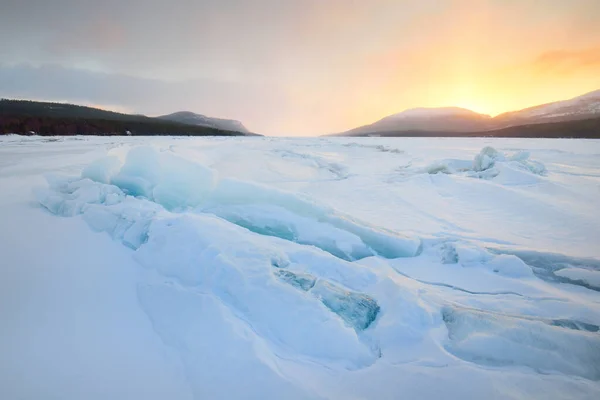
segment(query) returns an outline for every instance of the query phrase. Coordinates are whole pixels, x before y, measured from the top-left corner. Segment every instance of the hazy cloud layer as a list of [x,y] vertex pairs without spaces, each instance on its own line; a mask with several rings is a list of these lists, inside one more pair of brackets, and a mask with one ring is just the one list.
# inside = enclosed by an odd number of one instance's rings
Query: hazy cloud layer
[[[600,2],[596,0],[369,0],[175,0],[171,1],[145,0],[0,0],[0,96],[25,97],[103,104],[152,115],[185,109],[210,115],[240,119],[252,130],[265,133],[311,134],[341,131],[411,107],[457,105],[492,114],[578,94],[600,87],[597,52],[600,47]],[[525,82],[530,92],[522,90]]]
[[285,95],[276,89],[249,83],[236,83],[205,80],[195,80],[172,82],[114,74],[66,68],[54,65],[35,67],[24,65],[0,66],[0,93],[2,97],[67,101],[102,106],[110,105],[121,110],[143,113],[152,116],[188,109],[192,105],[194,110],[218,117],[230,117],[247,122],[250,130],[261,121],[267,121],[264,125],[273,132],[277,131],[277,126],[282,123],[277,115],[284,115],[291,105]]

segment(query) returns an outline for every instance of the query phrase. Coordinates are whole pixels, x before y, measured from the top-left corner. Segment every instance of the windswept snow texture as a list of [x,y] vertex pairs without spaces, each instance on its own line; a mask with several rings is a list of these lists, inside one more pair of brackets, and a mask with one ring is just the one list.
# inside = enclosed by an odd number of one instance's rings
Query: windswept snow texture
[[0,398],[121,399],[394,399],[401,398],[600,399],[600,216],[597,205],[600,186],[600,142],[587,140],[413,139],[133,138],[74,137],[50,138],[7,136],[0,139],[0,252],[3,277],[0,289]]

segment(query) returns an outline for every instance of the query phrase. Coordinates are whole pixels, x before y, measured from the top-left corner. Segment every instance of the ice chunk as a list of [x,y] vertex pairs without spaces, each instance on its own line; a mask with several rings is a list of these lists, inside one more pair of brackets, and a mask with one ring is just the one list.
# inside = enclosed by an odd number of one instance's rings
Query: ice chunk
[[125,163],[117,175],[112,179],[111,183],[117,186],[129,195],[136,196],[140,196],[152,199],[152,191],[160,179],[160,173],[159,154],[154,148],[147,146],[136,147],[129,151]]
[[348,261],[352,261],[375,255],[375,254],[357,235],[333,226],[331,224],[298,215],[278,206],[260,205],[248,205],[244,206],[227,206],[211,208],[203,211],[212,213],[233,223],[246,228],[256,233],[276,237],[302,244],[313,245],[335,256]]
[[436,162],[426,167],[426,172],[429,174],[435,174],[439,173],[450,174],[452,173],[451,169],[445,164],[441,162]]
[[556,371],[595,380],[600,379],[600,336],[587,330],[577,330],[565,328],[565,324],[527,318],[515,317],[483,311],[453,307],[446,307],[442,312],[442,316],[448,330],[449,340],[446,347],[450,352],[461,358],[480,364],[498,366],[524,365],[545,372]]
[[116,240],[122,241],[126,246],[136,249],[147,240],[147,234],[152,218],[162,210],[161,206],[155,203],[126,196],[118,187],[91,181],[87,178],[78,180],[51,178],[50,183],[53,190],[38,190],[36,194],[41,205],[56,215],[69,216],[82,215],[84,219],[93,230],[107,233]]
[[454,174],[470,170],[472,167],[472,162],[463,160],[453,159],[447,159],[445,160],[437,161],[431,164],[425,168],[425,172],[429,174],[435,174],[439,173],[450,174]]
[[454,244],[452,243],[443,243],[437,249],[443,264],[455,264],[459,262],[459,257]]
[[543,163],[529,159],[530,157],[530,153],[526,151],[520,151],[509,157],[510,161],[514,162],[517,166],[525,169],[534,174],[539,175],[543,175],[547,172],[545,167]]
[[322,279],[318,280],[313,276],[309,274],[294,272],[282,269],[278,269],[274,272],[281,280],[303,291],[310,291],[310,293],[320,299],[326,307],[341,317],[346,324],[358,331],[366,329],[376,318],[380,308],[375,300],[365,294],[360,293],[347,290],[341,286]]
[[[136,251],[135,257],[142,265],[178,282],[182,288],[201,292],[216,297],[236,315],[250,323],[254,331],[271,342],[281,344],[284,348],[314,359],[326,360],[353,369],[370,365],[377,357],[361,342],[355,332],[311,295],[286,285],[273,284],[274,276],[273,259],[284,259],[279,248],[271,245],[273,241],[261,236],[253,235],[222,219],[205,214],[197,215],[187,213],[178,217],[158,219],[151,224],[147,242]],[[335,299],[333,294],[324,293],[333,308]],[[309,283],[296,281],[299,286]]]
[[180,210],[197,206],[202,203],[213,190],[215,182],[215,177],[213,171],[199,164],[186,160],[168,152],[160,153],[152,147],[136,147],[129,152],[125,163],[119,172],[110,182],[119,187],[128,194],[147,198],[160,204],[169,210]]
[[322,301],[325,306],[338,315],[350,326],[357,330],[365,330],[375,320],[379,312],[380,308],[376,301],[372,298],[365,294],[349,291],[331,283],[320,279],[312,288],[311,293],[315,295]]
[[503,184],[513,184],[536,183],[528,177],[517,173],[519,171],[536,175],[545,175],[546,169],[542,163],[535,161],[529,159],[529,153],[524,151],[518,152],[509,157],[505,156],[504,154],[489,146],[482,149],[480,153],[475,158],[473,164],[473,170],[478,178],[489,179],[494,178],[500,174],[504,175],[508,174],[512,176],[503,177]]
[[45,189],[40,189],[35,192],[38,202],[47,209],[54,214],[62,216],[74,216],[83,213],[90,204],[116,204],[122,201],[125,197],[122,191],[117,187],[94,182],[89,179],[85,179],[73,181],[63,179],[49,178],[51,190]]
[[533,272],[531,267],[526,264],[518,257],[510,255],[500,255],[495,257],[485,265],[494,272],[504,276],[518,278],[533,277]]
[[459,263],[464,266],[478,265],[489,261],[495,256],[483,248],[467,242],[459,242],[448,241],[436,244],[433,247],[443,264],[454,264]]
[[147,242],[148,238],[148,233],[151,222],[151,220],[140,219],[132,224],[123,234],[123,244],[133,249],[137,249],[143,244]]
[[580,268],[571,267],[556,271],[555,274],[561,277],[567,278],[573,281],[580,281],[584,283],[590,287],[600,291],[600,271],[596,270],[592,270]]
[[551,281],[575,284],[586,287],[593,290],[600,290],[600,282],[594,279],[600,269],[600,260],[595,259],[574,257],[558,254],[529,251],[510,251],[495,249],[494,252],[502,254],[511,254],[516,256],[532,267],[533,273],[540,278]]
[[530,155],[531,154],[527,151],[525,151],[521,150],[523,151],[518,151],[509,158],[510,160],[514,161],[523,162],[529,159]]
[[169,210],[178,210],[198,206],[207,198],[214,188],[216,180],[214,172],[208,168],[201,165],[184,159],[168,153],[161,153],[160,157],[161,165],[161,171],[160,180],[155,187],[152,194],[153,200],[162,205]]
[[455,249],[457,256],[458,260],[462,265],[467,266],[476,263],[483,263],[491,260],[494,256],[484,248],[473,244],[462,242],[457,242],[450,245]]
[[473,171],[479,172],[487,170],[493,167],[496,161],[505,159],[502,153],[501,153],[492,147],[486,145],[475,158],[473,162]]
[[355,221],[349,217],[334,214],[323,217],[324,220],[341,229],[343,229],[356,235],[367,245],[379,255],[386,258],[414,257],[419,254],[422,248],[420,239],[414,237],[406,236],[400,234],[386,229],[373,227],[368,224]]
[[[253,210],[252,205],[274,209],[279,208],[288,212],[284,218],[299,221],[303,225],[306,220],[292,216],[292,214],[312,220],[312,228],[302,230],[304,238],[310,238],[311,244],[315,243],[314,238],[320,236],[311,231],[314,227],[327,228],[322,224],[327,224],[335,228],[335,238],[342,238],[351,245],[338,249],[356,259],[364,257],[370,253],[364,246],[370,249],[375,253],[386,258],[411,257],[419,253],[421,249],[421,243],[419,239],[380,228],[372,227],[368,223],[356,220],[333,209],[319,205],[297,194],[269,188],[253,183],[240,181],[232,179],[223,179],[218,185],[208,201],[209,205],[205,209],[208,213],[212,210],[226,218],[232,213],[232,218],[238,218],[235,214],[236,210]],[[269,229],[282,236],[293,237],[294,232],[292,228],[284,227],[285,224],[278,223]],[[262,215],[260,223],[255,215],[251,218],[246,218],[246,223],[254,229],[264,229],[265,219]],[[331,244],[327,244],[326,239],[320,238],[321,247],[333,253]],[[363,246],[352,235],[359,238]],[[244,206],[236,208],[231,206]],[[333,231],[330,227],[327,231]]]
[[516,256],[503,254],[499,255],[492,254],[486,249],[471,243],[461,242],[445,242],[434,246],[433,247],[444,264],[456,264],[458,263],[464,267],[484,268],[500,275],[513,278],[520,278],[533,277],[533,273],[532,268]]
[[299,273],[294,273],[283,269],[279,269],[274,272],[280,279],[290,284],[295,287],[300,289],[306,291],[310,290],[315,284],[316,278],[311,275],[307,274]]
[[121,166],[121,162],[119,158],[115,156],[108,156],[95,161],[83,169],[81,176],[83,178],[87,178],[97,182],[108,184],[111,182],[112,177],[118,173]]
[[[111,212],[105,207],[93,207],[87,209],[83,216],[84,219],[93,230],[101,232],[106,232],[113,236],[118,227],[119,224],[126,224],[130,226],[131,222],[128,223],[117,215]],[[128,227],[123,226],[121,230],[125,231]]]
[[555,319],[550,321],[550,325],[556,326],[563,327],[576,330],[581,330],[591,332],[598,332],[600,329],[600,327],[596,325],[583,322],[565,319]]

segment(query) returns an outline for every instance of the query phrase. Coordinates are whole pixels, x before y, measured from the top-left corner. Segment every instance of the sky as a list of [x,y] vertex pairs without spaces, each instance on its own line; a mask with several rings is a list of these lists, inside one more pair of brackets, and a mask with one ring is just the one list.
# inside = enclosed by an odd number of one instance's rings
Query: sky
[[490,115],[569,98],[600,88],[600,0],[151,0],[0,0],[0,97],[61,101],[153,116],[185,110],[216,117],[238,119],[251,131],[271,135],[304,136],[341,132],[414,107],[460,106]]

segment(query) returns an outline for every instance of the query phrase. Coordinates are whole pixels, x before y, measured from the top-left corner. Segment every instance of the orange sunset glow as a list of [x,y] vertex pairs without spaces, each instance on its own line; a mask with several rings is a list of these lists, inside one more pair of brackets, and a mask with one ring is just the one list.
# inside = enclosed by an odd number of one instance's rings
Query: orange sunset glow
[[183,110],[242,121],[253,131],[271,135],[306,136],[339,132],[415,107],[457,106],[492,115],[577,96],[600,88],[600,0],[375,0],[369,1],[329,0],[189,2],[181,9],[154,2],[129,1],[119,5],[119,12],[99,2],[82,5],[69,0],[60,0],[71,5],[58,14],[58,8],[40,4],[33,16],[23,7],[2,10],[0,30],[7,37],[19,37],[19,42],[7,41],[1,44],[0,80],[4,95],[87,104],[111,104],[114,108],[153,116]]
[[[298,100],[314,106],[315,101],[341,104],[337,122],[330,121],[330,130],[341,130],[372,122],[385,116],[413,107],[457,106],[493,116],[510,111],[570,98],[600,88],[600,29],[597,24],[600,17],[600,3],[592,1],[574,2],[550,1],[541,2],[477,1],[458,1],[441,8],[436,12],[417,15],[407,23],[385,33],[384,40],[364,50],[364,57],[357,57],[351,71],[339,69],[341,77],[333,78],[337,89],[322,94],[326,99],[315,100],[312,92],[306,90],[296,95]],[[345,23],[354,26],[358,21],[345,19]],[[295,130],[294,122],[289,120],[289,130]],[[324,106],[313,109],[328,109]]]

